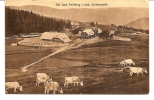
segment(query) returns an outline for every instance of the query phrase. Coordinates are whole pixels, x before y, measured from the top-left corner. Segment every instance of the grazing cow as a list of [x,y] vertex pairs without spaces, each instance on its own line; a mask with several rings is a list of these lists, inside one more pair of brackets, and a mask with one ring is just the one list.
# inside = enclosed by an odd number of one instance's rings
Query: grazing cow
[[82,87],[83,85],[83,81],[79,81],[81,80],[76,76],[71,76],[73,77],[65,77],[65,79],[64,88],[67,84],[67,87],[69,83],[75,84],[74,85],[74,87],[76,83],[78,87],[79,82]]
[[120,62],[120,66],[125,66],[129,65],[129,66],[133,64],[134,65],[135,65],[135,61],[134,63],[132,59],[125,59],[121,61]]
[[120,66],[126,66],[126,63],[124,61],[120,61]]
[[36,86],[39,86],[40,83],[44,83],[45,86],[45,82],[50,81],[52,81],[52,78],[48,78],[50,77],[45,73],[37,73],[36,76]]
[[6,82],[5,85],[5,92],[8,93],[7,90],[12,89],[14,89],[14,92],[16,92],[16,89],[20,89],[18,90],[23,91],[22,86],[19,86],[21,85],[17,82]]
[[52,81],[50,82],[45,82],[45,92],[43,93],[48,94],[49,94],[49,91],[53,91],[53,94],[56,94],[56,91],[60,91],[58,92],[62,94],[63,92],[62,87],[61,89],[58,82],[54,82]]
[[148,73],[146,68],[136,67],[129,67],[130,69],[130,75],[131,77],[133,73],[137,74],[137,76],[141,73],[143,76],[143,72]]

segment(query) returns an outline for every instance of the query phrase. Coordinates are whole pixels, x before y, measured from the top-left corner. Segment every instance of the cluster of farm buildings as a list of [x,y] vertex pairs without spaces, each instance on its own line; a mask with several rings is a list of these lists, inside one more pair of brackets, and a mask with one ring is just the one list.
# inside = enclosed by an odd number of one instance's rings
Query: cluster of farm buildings
[[[70,33],[54,32],[46,32],[42,33],[32,33],[25,35],[26,34],[19,35],[24,39],[18,42],[18,44],[22,45],[33,46],[37,46],[48,45],[46,44],[50,42],[55,43],[68,43],[72,41],[69,37],[68,33],[69,34]],[[91,28],[86,28],[82,31],[79,31],[78,34],[80,37],[80,39],[91,39],[97,37],[99,33],[102,33],[102,30],[95,27]]]
[[[33,46],[37,46],[48,45],[49,42],[56,43],[68,43],[72,41],[69,37],[70,29],[67,33],[66,31],[62,33],[63,32],[52,32],[36,33],[31,33],[26,35],[24,34],[19,35],[23,38],[23,39],[16,44],[12,43],[14,45],[20,44],[21,45]],[[98,37],[99,34],[102,33],[103,30],[100,29],[96,27],[92,27],[88,26],[91,25],[86,23],[86,28],[81,29],[83,30],[78,31],[78,36],[79,34],[80,39],[86,40],[87,39],[91,39],[97,37]],[[118,37],[114,35],[117,30],[116,28],[115,30],[111,30],[109,33],[109,35],[112,35],[113,40],[132,41],[131,40],[130,38]],[[80,27],[80,24],[76,21],[72,21],[71,24],[73,29],[71,30],[75,30],[75,29]],[[130,34],[133,35],[140,34],[139,31],[138,33]]]

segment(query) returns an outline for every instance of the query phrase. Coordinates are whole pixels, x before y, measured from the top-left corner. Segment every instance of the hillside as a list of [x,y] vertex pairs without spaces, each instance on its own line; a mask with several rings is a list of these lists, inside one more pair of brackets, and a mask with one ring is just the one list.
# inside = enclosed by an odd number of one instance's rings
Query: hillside
[[31,11],[34,13],[36,13],[44,16],[51,17],[66,19],[74,20],[82,22],[92,21],[96,22],[96,21],[100,24],[109,24],[124,25],[137,19],[144,17],[148,17],[148,8],[104,8],[90,9],[84,8],[78,9],[72,8],[74,9],[57,9],[49,7],[32,5],[27,5],[25,6],[10,6],[11,9],[17,9]]
[[54,18],[50,18],[42,16],[39,15],[32,12],[29,12],[21,10],[10,9],[6,7],[5,10],[5,36],[18,35],[22,33],[26,34],[31,33],[40,33],[48,31],[55,31],[59,32],[64,30],[64,27],[70,29],[71,27],[71,22],[69,21],[64,20],[60,19],[58,20]]
[[127,26],[136,28],[141,29],[149,29],[149,18],[147,17],[142,17],[144,18],[140,18],[125,25]]

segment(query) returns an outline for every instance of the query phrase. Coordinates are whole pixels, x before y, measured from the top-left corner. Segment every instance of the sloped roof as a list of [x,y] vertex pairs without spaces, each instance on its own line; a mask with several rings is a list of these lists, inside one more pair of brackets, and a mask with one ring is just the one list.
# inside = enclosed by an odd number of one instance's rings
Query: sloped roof
[[26,38],[18,42],[18,44],[27,43],[32,43],[30,44],[37,43],[45,43],[39,38]]
[[90,36],[95,34],[93,30],[91,29],[85,29],[83,32],[87,33],[89,37]]
[[52,40],[55,35],[55,33],[51,32],[44,32],[41,36],[40,38],[43,39]]
[[52,40],[54,38],[58,38],[65,42],[70,42],[71,41],[68,36],[64,33],[60,33],[54,32],[50,33],[52,32],[45,32],[45,34],[44,32],[40,38],[43,39]]
[[70,42],[71,41],[68,36],[64,33],[58,33],[56,36],[60,39],[65,42]]
[[115,31],[110,31],[109,35],[111,35],[115,33]]
[[98,33],[102,33],[102,30],[100,29],[98,29]]

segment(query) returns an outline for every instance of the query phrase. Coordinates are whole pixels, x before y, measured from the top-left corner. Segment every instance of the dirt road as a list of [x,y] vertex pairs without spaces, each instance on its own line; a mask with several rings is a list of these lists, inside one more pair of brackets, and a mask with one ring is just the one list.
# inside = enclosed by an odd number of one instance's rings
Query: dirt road
[[27,68],[35,64],[40,62],[45,59],[50,57],[56,54],[66,50],[78,48],[82,46],[83,45],[93,43],[100,41],[98,38],[93,38],[95,39],[86,40],[82,41],[84,40],[79,39],[75,41],[72,42],[72,44],[65,46],[59,48],[59,49],[52,53],[44,57],[39,60],[32,63],[21,68],[22,72],[27,72],[28,71]]
[[[76,40],[77,41],[73,41],[73,43],[69,45],[61,47],[59,49],[52,53],[40,59],[39,60],[25,66],[21,68],[22,72],[26,72],[29,70],[27,68],[37,63],[41,62],[41,61],[54,55],[63,51],[71,49],[78,48],[83,45],[86,44],[88,44],[88,41]],[[90,42],[89,41],[89,43],[90,43]]]

